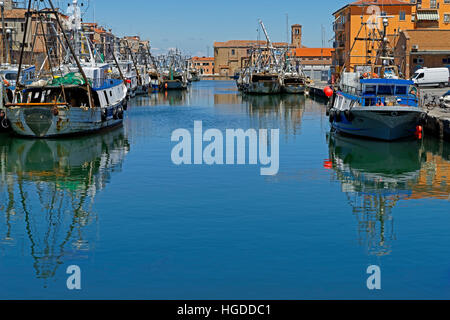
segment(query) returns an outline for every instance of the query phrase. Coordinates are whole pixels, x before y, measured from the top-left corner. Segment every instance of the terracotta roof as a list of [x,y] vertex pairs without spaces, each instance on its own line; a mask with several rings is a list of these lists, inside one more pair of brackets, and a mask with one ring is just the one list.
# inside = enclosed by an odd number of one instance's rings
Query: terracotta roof
[[[257,46],[264,45],[268,42],[260,40],[259,41],[253,40],[229,40],[231,41],[221,42],[215,42],[214,45],[215,48],[237,48],[239,47],[244,48]],[[276,47],[284,47],[288,46],[288,43],[282,42],[276,42],[272,44]]]
[[195,61],[214,61],[214,57],[193,57],[192,60]]
[[332,57],[332,52],[335,50],[331,48],[300,48],[296,49],[293,49],[292,52],[293,52],[295,56],[300,57]]
[[340,9],[333,13],[333,15],[337,14],[338,13],[344,9],[351,6],[369,6],[373,5],[378,6],[397,6],[401,5],[408,6],[415,6],[415,4],[410,1],[394,0],[359,0],[346,5],[340,8]]

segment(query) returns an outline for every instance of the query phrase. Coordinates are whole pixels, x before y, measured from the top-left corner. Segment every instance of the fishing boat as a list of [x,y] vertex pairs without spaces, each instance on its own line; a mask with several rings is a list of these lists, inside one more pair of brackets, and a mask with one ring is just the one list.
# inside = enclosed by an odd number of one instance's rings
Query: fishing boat
[[303,94],[305,91],[307,83],[307,79],[302,72],[294,70],[289,70],[283,74],[282,83],[282,90],[284,93],[295,94]]
[[200,81],[200,79],[199,72],[195,69],[191,69],[189,72],[190,77],[190,81],[192,82],[196,82]]
[[[50,80],[42,79],[29,85],[17,83],[13,101],[6,104],[7,116],[15,133],[21,136],[37,138],[44,138],[83,134],[121,125],[123,123],[124,109],[126,104],[127,88],[122,80],[111,78],[110,64],[97,62],[93,58],[89,61],[80,62],[79,57],[74,48],[80,48],[77,44],[73,46],[66,33],[62,32],[66,44],[71,54],[71,58],[74,64],[66,64],[60,67],[61,76],[57,77],[53,76]],[[81,17],[76,16],[78,23],[74,23],[73,32],[78,32],[81,25]],[[20,79],[21,69],[21,63],[19,63],[18,79]],[[31,2],[28,11],[29,15],[40,12],[31,12]],[[61,22],[56,14],[56,20],[62,30]],[[22,47],[20,61],[22,61],[24,45]],[[54,11],[53,2],[49,0],[49,4]],[[77,0],[73,0],[73,6],[78,6]],[[77,36],[71,39],[79,39]],[[89,41],[85,44],[89,47]],[[66,72],[61,71],[65,68]]]
[[122,75],[125,80],[125,84],[127,88],[127,97],[130,98],[134,97],[138,88],[138,79],[136,71],[133,66],[133,62],[130,60],[122,60],[118,59],[118,64],[116,64],[112,61],[107,62],[112,66],[112,76],[117,79],[121,79]]
[[150,81],[150,85],[151,89],[153,92],[158,91],[160,87],[159,76],[159,75],[156,69],[150,69],[149,73]]
[[[383,19],[384,31],[380,31],[381,39],[371,39],[381,43],[373,64],[366,64],[362,70],[357,68],[351,72],[344,71],[341,75],[340,83],[333,96],[329,113],[330,122],[334,131],[341,133],[389,141],[410,137],[422,132],[420,125],[425,117],[419,97],[419,91],[414,86],[413,81],[401,79],[398,67],[393,64],[394,60],[388,47],[386,32],[388,21],[387,16]],[[330,87],[325,89],[329,91]]]
[[282,79],[281,62],[279,57],[276,53],[263,22],[260,20],[259,22],[267,40],[267,48],[259,48],[253,51],[248,66],[238,80],[238,85],[246,94],[277,94],[281,93],[282,83]]
[[306,88],[310,81],[304,72],[301,63],[300,59],[297,59],[290,54],[284,54],[284,67],[282,73],[282,92],[292,94],[301,94],[305,93]]
[[185,90],[188,86],[188,82],[187,59],[182,56],[178,50],[170,50],[166,56],[161,56],[159,60],[160,62],[159,68],[160,72],[160,90]]
[[273,72],[266,72],[254,71],[256,72],[251,72],[249,77],[248,83],[244,83],[244,92],[250,94],[276,94],[281,93],[281,87],[280,74]]

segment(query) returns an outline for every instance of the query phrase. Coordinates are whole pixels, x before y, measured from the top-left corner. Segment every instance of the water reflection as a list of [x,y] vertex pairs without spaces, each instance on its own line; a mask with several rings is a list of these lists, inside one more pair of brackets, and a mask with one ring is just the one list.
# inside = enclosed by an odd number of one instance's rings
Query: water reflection
[[136,97],[133,101],[132,105],[136,107],[155,106],[174,106],[189,105],[189,99],[190,93],[185,90],[169,90],[171,91],[158,92],[152,93],[148,95],[140,96]]
[[447,153],[442,153],[443,149],[435,145],[447,145],[433,139],[422,141],[415,140],[390,143],[357,139],[332,134],[328,136],[329,152],[330,159],[326,161],[325,166],[334,170],[337,178],[342,186],[342,190],[347,196],[350,205],[358,223],[358,239],[362,245],[367,246],[369,254],[384,255],[391,253],[392,243],[395,239],[394,218],[392,212],[399,201],[413,199],[438,197],[442,199],[448,199],[449,191],[447,184],[450,180],[450,163]]
[[4,218],[0,222],[0,247],[9,255],[14,256],[20,247],[29,245],[37,278],[48,279],[54,276],[59,264],[65,259],[73,257],[80,259],[86,258],[86,254],[90,250],[92,234],[95,234],[95,224],[96,216],[92,209],[95,197],[110,181],[112,172],[120,171],[124,159],[129,150],[129,145],[122,128],[108,133],[75,139],[53,140],[27,140],[0,135],[0,169],[2,176],[0,182],[0,215]]

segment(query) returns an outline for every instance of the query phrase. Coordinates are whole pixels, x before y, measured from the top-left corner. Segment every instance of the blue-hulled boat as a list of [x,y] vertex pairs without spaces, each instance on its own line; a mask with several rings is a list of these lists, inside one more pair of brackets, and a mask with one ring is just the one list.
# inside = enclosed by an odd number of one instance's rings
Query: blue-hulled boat
[[421,107],[418,92],[412,81],[400,79],[372,78],[374,79],[362,79],[352,82],[358,84],[355,86],[344,86],[341,90],[337,90],[332,102],[332,107],[329,112],[330,121],[333,129],[337,132],[371,138],[391,141],[416,135],[417,127],[421,122],[424,117],[424,113]]

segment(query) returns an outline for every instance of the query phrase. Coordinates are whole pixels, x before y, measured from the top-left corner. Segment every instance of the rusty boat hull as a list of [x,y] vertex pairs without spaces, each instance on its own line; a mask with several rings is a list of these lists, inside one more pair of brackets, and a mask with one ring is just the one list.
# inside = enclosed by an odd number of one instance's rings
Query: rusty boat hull
[[51,138],[63,136],[77,135],[90,133],[113,127],[120,126],[123,122],[123,109],[121,105],[109,108],[87,108],[66,106],[57,108],[57,115],[54,108],[41,106],[10,108],[8,112],[8,116],[13,132],[18,135],[25,137],[40,138]]

